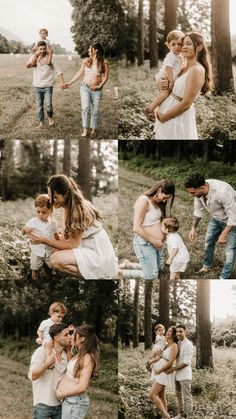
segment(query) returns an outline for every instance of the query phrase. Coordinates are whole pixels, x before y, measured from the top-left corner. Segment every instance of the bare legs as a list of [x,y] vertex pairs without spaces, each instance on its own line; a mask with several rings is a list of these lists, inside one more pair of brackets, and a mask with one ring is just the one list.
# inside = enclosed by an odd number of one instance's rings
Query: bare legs
[[151,388],[149,395],[150,399],[153,401],[155,405],[159,410],[164,418],[169,419],[170,417],[167,410],[167,403],[165,395],[165,386],[162,385],[156,382],[154,382]]
[[74,254],[72,250],[61,250],[63,251],[58,251],[52,254],[50,258],[50,263],[53,269],[54,269],[72,276],[83,278],[78,268],[76,260]]

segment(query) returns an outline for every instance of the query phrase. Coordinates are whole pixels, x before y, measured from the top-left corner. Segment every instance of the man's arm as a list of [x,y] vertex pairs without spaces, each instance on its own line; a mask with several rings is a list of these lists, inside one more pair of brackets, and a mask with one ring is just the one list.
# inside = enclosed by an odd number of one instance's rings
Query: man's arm
[[196,230],[195,230],[199,223],[201,219],[200,217],[194,216],[194,218],[189,234],[189,238],[191,242],[195,241],[196,234]]

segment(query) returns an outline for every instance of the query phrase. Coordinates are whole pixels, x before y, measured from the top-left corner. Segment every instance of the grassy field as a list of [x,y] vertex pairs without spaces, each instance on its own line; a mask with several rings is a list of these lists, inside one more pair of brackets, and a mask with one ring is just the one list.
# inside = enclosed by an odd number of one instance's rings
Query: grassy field
[[[187,174],[201,169],[200,162],[193,165],[181,163],[179,167],[173,162],[168,165],[160,166],[155,169],[150,169],[152,176],[148,177],[138,172],[138,167],[129,160],[128,162],[120,161],[119,166],[119,259],[120,263],[125,257],[134,262],[137,261],[134,253],[132,244],[133,236],[132,230],[133,218],[133,205],[138,196],[146,189],[154,185],[157,179],[170,178],[175,182],[177,189],[176,196],[172,210],[172,214],[177,217],[180,223],[180,227],[179,232],[183,239],[190,253],[190,261],[186,271],[182,277],[186,279],[198,279],[199,275],[196,273],[202,266],[204,250],[204,240],[209,217],[206,212],[197,229],[197,236],[195,244],[191,244],[188,238],[188,233],[192,223],[193,215],[193,200],[187,193],[183,186],[183,182]],[[215,253],[214,268],[200,278],[218,279],[224,262],[224,248],[217,245]],[[236,279],[236,266],[231,277]],[[123,167],[126,163],[130,170]],[[227,178],[220,177],[227,182]],[[168,276],[168,267],[165,273]],[[145,169],[145,162],[142,167]],[[217,167],[215,167],[216,172],[217,174]],[[225,170],[230,170],[226,167]],[[148,167],[148,160],[146,162]],[[165,249],[166,257],[167,253]]]
[[[157,93],[154,76],[158,69],[149,69],[149,61],[146,61],[142,67],[132,66],[126,67],[124,62],[119,62],[120,99],[119,110],[119,139],[153,139],[153,123],[147,120],[143,109],[153,100]],[[196,102],[196,118],[199,139],[236,139],[236,118],[235,97],[224,96],[213,96],[208,97],[199,97]],[[236,66],[233,66],[235,82],[236,87]]]
[[[236,368],[235,349],[213,348],[213,354],[215,362],[213,371],[193,369],[192,394],[193,394],[194,410],[193,414],[190,419],[232,419],[236,417],[236,393],[235,388]],[[127,349],[119,350],[119,376],[120,394],[121,402],[120,409],[123,413],[125,419],[132,418],[140,419],[144,418],[151,419],[159,419],[160,415],[156,415],[157,411],[154,409],[153,404],[148,398],[148,392],[150,385],[149,374],[145,367],[146,361],[149,355],[149,351],[145,351],[142,344],[138,349]],[[169,413],[173,416],[177,414],[177,408],[175,395],[171,393],[167,393]],[[192,365],[195,366],[195,358]]]
[[[22,235],[20,230],[25,224],[27,220],[35,216],[33,204],[33,199],[29,198],[25,200],[9,201],[1,203],[0,210],[0,279],[19,279],[23,277],[30,277],[29,262],[29,250],[26,237]],[[95,197],[93,200],[94,205],[102,212],[104,219],[103,225],[111,240],[117,253],[118,239],[118,221],[117,217],[118,205],[118,199],[117,194],[114,193],[106,196]],[[55,211],[54,216],[60,226],[60,211]]]
[[[28,368],[30,357],[26,360],[22,361],[17,361],[5,355],[0,355],[0,418],[3,419],[30,419],[32,408],[32,396],[31,383],[27,377]],[[96,380],[92,381],[88,392],[90,399],[91,405],[86,419],[97,419],[104,418],[117,419],[117,413],[117,351],[109,345],[103,345],[101,352],[101,368],[99,376]],[[4,352],[4,348],[0,348],[0,353]]]
[[[80,81],[75,84],[72,88],[62,91],[59,86],[59,78],[55,84],[53,98],[53,102],[55,117],[55,126],[49,128],[46,124],[42,130],[37,128],[38,123],[35,106],[35,99],[32,84],[33,69],[26,69],[25,64],[28,58],[27,54],[17,57],[16,55],[0,54],[0,94],[1,98],[0,123],[0,132],[1,138],[12,139],[45,139],[60,138],[64,139],[71,138],[75,139],[80,138],[80,134],[82,130],[81,121],[81,111],[79,87]],[[110,76],[108,81],[104,88],[104,93],[100,109],[99,139],[117,139],[117,102],[114,88],[118,82],[117,64],[114,62],[110,62]],[[68,81],[78,70],[81,64],[81,60],[78,56],[73,56],[73,61],[68,61],[68,56],[57,56],[57,61],[64,74],[65,81]]]

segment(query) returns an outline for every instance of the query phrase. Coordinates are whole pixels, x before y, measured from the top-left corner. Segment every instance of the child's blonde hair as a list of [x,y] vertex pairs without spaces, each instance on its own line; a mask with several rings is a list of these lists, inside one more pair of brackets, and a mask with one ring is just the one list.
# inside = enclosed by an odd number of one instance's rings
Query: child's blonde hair
[[54,313],[59,312],[63,314],[65,316],[67,312],[67,310],[64,304],[60,302],[55,302],[51,304],[49,308],[49,315],[52,315]]
[[180,38],[184,38],[184,36],[183,32],[182,32],[178,30],[174,30],[170,32],[169,32],[166,39],[166,43],[164,44],[168,45],[172,40],[176,40]]
[[51,205],[49,196],[46,194],[39,194],[35,199],[35,200],[34,204],[35,208],[40,207],[47,207],[49,210],[51,207]]
[[163,221],[163,223],[165,227],[168,231],[169,232],[177,232],[179,228],[179,223],[177,219],[178,218],[172,217],[168,217],[170,218],[165,218]]
[[47,32],[46,33],[46,36],[48,36],[48,30],[45,28],[43,28],[39,30],[39,34],[43,31]]
[[165,328],[163,324],[157,324],[155,327],[155,332],[160,328],[164,328],[165,331]]

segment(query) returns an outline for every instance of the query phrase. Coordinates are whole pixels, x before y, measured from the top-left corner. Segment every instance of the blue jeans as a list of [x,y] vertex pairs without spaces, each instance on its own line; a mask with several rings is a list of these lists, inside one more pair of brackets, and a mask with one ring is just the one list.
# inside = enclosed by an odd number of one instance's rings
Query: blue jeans
[[49,86],[45,87],[34,87],[36,98],[36,105],[39,121],[40,122],[44,123],[44,105],[46,106],[47,112],[48,117],[50,118],[53,116],[52,97],[53,90],[53,86]]
[[[220,235],[225,228],[227,224],[218,220],[212,217],[209,223],[206,234],[205,241],[205,250],[203,266],[207,268],[211,267],[213,263],[213,259],[214,255],[215,245]],[[227,243],[225,247],[225,255],[226,257],[224,265],[220,275],[222,279],[229,279],[233,269],[236,253],[236,226],[233,226],[227,237]]]
[[133,240],[133,245],[135,253],[141,265],[143,273],[144,279],[151,280],[158,279],[158,275],[159,271],[164,269],[164,257],[162,248],[157,249],[149,242],[145,240],[136,234]]
[[61,404],[56,406],[50,406],[40,403],[33,407],[33,419],[61,419],[61,413],[62,407],[61,409]]
[[[103,93],[101,88],[101,90],[93,91],[84,83],[82,83],[80,87],[81,102],[82,114],[82,124],[83,128],[88,128],[97,129],[98,123],[98,114],[99,106]],[[91,113],[91,118],[90,116]]]
[[80,394],[82,395],[67,397],[63,400],[62,407],[62,419],[84,419],[88,411],[90,402],[88,397],[87,394]]

